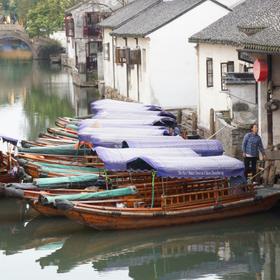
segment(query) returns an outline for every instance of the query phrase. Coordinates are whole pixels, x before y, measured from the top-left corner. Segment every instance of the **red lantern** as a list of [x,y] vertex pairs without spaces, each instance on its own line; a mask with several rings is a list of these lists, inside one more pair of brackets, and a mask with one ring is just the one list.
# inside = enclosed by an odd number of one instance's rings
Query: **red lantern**
[[254,63],[253,70],[255,79],[257,82],[261,82],[267,80],[268,74],[268,66],[265,60],[263,60],[257,59]]

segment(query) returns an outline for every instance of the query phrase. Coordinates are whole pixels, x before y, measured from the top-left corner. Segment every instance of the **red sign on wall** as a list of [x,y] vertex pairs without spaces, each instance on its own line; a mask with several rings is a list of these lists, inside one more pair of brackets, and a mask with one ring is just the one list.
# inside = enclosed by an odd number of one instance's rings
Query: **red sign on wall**
[[266,61],[264,60],[257,59],[254,63],[253,70],[255,79],[257,82],[261,82],[267,80],[268,74],[268,66]]

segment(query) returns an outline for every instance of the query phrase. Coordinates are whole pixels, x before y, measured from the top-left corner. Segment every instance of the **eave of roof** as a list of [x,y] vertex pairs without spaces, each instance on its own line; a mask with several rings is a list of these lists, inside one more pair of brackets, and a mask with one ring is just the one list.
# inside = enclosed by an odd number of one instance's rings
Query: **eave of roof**
[[[169,20],[165,22],[164,22],[158,26],[155,27],[144,33],[137,32],[133,33],[127,32],[118,32],[117,27],[114,32],[113,30],[110,34],[117,37],[142,37],[142,38],[154,32],[173,21],[192,10],[208,0],[203,0],[202,0],[187,8],[183,10],[178,14]],[[215,0],[209,0],[210,1],[230,11],[232,11],[230,8]],[[127,23],[128,25],[130,21],[137,17],[142,15],[143,13],[136,15],[135,17],[130,19]],[[153,7],[149,7],[149,8],[144,11],[144,12],[151,8]],[[119,27],[121,28],[126,22]]]
[[236,6],[232,13],[230,13],[217,21],[206,28],[190,37],[188,42],[202,44],[200,43],[209,44],[218,44],[244,47],[244,48],[261,52],[274,53],[278,53],[280,49],[279,30],[280,30],[279,25],[280,22],[279,17],[279,4],[278,0],[248,0]]
[[234,41],[226,40],[214,40],[208,39],[210,40],[202,39],[204,40],[194,38],[190,38],[189,41],[191,43],[195,43],[202,44],[200,43],[206,44],[219,45],[223,45],[236,47],[243,48],[244,51],[250,51],[255,53],[259,52],[260,53],[266,53],[275,54],[280,53],[280,46],[273,46],[256,44],[242,43],[238,43]]
[[[123,25],[132,20],[148,9],[152,7],[162,1],[163,0],[157,0],[152,4],[148,6],[142,10],[141,10],[135,14],[129,16],[125,19],[117,24],[112,24],[106,23],[107,21],[107,19],[106,19],[99,23],[99,27],[100,26],[104,28],[109,28],[116,29],[122,25]],[[119,9],[121,10],[122,8],[125,9],[126,9],[135,4],[135,2],[133,2],[138,0],[135,0],[129,3],[125,6]],[[109,20],[111,17],[118,16],[118,14],[114,14],[109,17]]]

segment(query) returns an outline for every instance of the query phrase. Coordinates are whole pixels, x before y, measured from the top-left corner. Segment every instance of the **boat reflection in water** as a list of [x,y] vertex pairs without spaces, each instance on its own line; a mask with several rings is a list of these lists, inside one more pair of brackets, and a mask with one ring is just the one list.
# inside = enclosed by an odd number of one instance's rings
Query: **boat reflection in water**
[[106,274],[111,272],[124,271],[129,279],[200,279],[207,276],[213,279],[280,279],[280,273],[276,266],[280,259],[280,228],[279,211],[220,222],[206,223],[181,227],[163,228],[148,230],[108,232],[100,232],[84,228],[66,219],[50,219],[33,216],[31,212],[21,205],[15,210],[13,201],[1,200],[0,213],[4,209],[10,209],[10,215],[15,218],[13,224],[1,216],[0,247],[0,254],[11,255],[24,254],[32,249],[41,252],[32,265],[37,269],[43,269],[42,273],[48,273],[51,267],[56,269],[57,273],[66,273],[71,275],[77,268],[81,268],[90,274]]
[[12,255],[30,249],[36,249],[42,246],[49,245],[55,243],[59,244],[62,246],[65,240],[72,234],[77,231],[81,231],[83,227],[65,219],[61,218],[51,220],[42,217],[35,211],[22,201],[18,201],[5,199],[0,199],[0,251],[6,255]]
[[[38,259],[40,266],[44,269],[48,266],[57,266],[57,272],[66,273],[81,265],[92,263],[94,269],[100,273],[114,270],[128,270],[129,277],[133,279],[194,279],[209,275],[221,279],[233,278],[231,279],[279,279],[280,275],[275,266],[280,259],[279,248],[280,234],[280,221],[276,222],[277,214],[269,213],[269,214],[230,220],[229,221],[166,229],[160,229],[124,232],[97,232],[85,229],[70,236],[57,234],[57,229],[43,239],[45,243],[61,242],[59,248],[48,255]],[[42,231],[34,231],[32,238],[42,238],[48,231],[47,225]],[[26,248],[30,248],[30,243],[26,242]],[[56,221],[57,225],[63,220]],[[61,229],[66,226],[62,224]],[[37,243],[32,243],[35,247]],[[37,224],[34,228],[38,228]]]

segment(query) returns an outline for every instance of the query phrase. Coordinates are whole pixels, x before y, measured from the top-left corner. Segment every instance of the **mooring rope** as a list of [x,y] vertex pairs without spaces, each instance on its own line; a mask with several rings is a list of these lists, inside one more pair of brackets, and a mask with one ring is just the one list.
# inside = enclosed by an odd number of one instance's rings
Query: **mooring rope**
[[151,208],[155,207],[154,206],[154,201],[155,187],[155,181],[156,171],[152,171],[152,197]]

